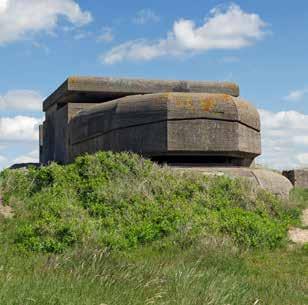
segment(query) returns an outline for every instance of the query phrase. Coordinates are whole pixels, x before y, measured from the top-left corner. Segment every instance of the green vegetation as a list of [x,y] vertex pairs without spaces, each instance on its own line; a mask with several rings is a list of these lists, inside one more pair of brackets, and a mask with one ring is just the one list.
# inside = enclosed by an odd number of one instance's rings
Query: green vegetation
[[2,188],[3,200],[14,208],[16,217],[6,224],[2,224],[2,239],[6,237],[21,250],[60,253],[73,246],[93,245],[103,248],[123,250],[149,244],[155,241],[168,242],[172,238],[186,243],[192,242],[201,235],[227,235],[233,238],[237,244],[247,247],[262,248],[274,248],[284,243],[288,226],[297,222],[300,210],[283,203],[273,196],[261,191],[257,192],[240,180],[233,180],[223,177],[209,179],[199,174],[175,172],[167,168],[161,168],[149,161],[142,159],[136,155],[124,153],[116,154],[102,152],[94,156],[80,157],[73,165],[63,166],[55,164],[37,169],[33,168],[27,171],[3,171],[2,176]]
[[115,305],[142,305],[146,304],[195,305],[228,305],[252,305],[258,300],[260,305],[306,305],[308,300],[307,266],[308,262],[308,254],[304,249],[282,250],[243,251],[231,246],[228,240],[211,238],[200,241],[197,245],[185,249],[174,246],[171,250],[157,251],[143,247],[123,255],[90,250],[86,249],[59,255],[41,255],[0,257],[0,305],[60,305],[98,305],[102,304]]
[[0,176],[1,194],[4,204],[11,206],[14,212],[13,219],[0,218],[0,305],[30,304],[106,304],[110,305],[133,304],[226,304],[291,304],[308,304],[307,267],[307,247],[288,246],[287,231],[290,226],[299,225],[299,217],[302,209],[307,207],[308,192],[304,190],[295,190],[290,201],[285,202],[240,180],[233,180],[223,177],[210,178],[196,173],[175,171],[165,167],[160,167],[135,155],[126,153],[116,154],[100,152],[94,156],[79,157],[74,164],[63,166],[55,164],[38,169],[20,170],[4,170]]
[[307,199],[308,201],[308,189],[296,188],[294,188],[290,196],[290,201],[289,205],[293,205],[302,210],[303,209],[308,208]]

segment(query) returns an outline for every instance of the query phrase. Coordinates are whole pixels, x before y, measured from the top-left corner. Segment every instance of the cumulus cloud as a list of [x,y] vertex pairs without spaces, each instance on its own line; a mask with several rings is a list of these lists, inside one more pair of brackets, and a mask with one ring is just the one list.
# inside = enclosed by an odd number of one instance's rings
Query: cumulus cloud
[[290,92],[284,99],[288,101],[292,101],[295,102],[302,101],[306,96],[308,99],[308,89],[301,89],[299,90],[295,90]]
[[4,155],[0,155],[0,171],[5,168],[12,166],[13,164],[26,163],[38,163],[39,161],[39,152],[38,145],[39,144],[35,143],[37,145],[33,145],[33,150],[24,153],[17,157],[9,157]]
[[258,14],[244,12],[238,5],[232,4],[225,10],[217,8],[211,11],[209,18],[205,19],[204,24],[198,27],[193,20],[185,19],[178,20],[174,23],[172,31],[168,33],[166,38],[155,41],[149,41],[144,39],[140,39],[126,42],[115,47],[101,56],[102,62],[106,64],[113,64],[125,60],[150,60],[159,57],[169,55],[181,55],[193,52],[203,52],[214,49],[238,49],[252,45],[257,41],[263,38],[265,33],[266,24]]
[[39,150],[35,150],[33,151],[32,151],[27,154],[20,156],[16,158],[11,162],[12,164],[21,163],[37,163],[39,160]]
[[299,154],[297,157],[298,161],[302,164],[306,166],[308,165],[308,153],[301,153],[303,154]]
[[8,1],[10,0],[0,0],[0,14],[6,11],[6,10],[8,6]]
[[139,24],[141,25],[145,24],[149,22],[159,22],[160,20],[160,18],[153,10],[149,9],[143,9],[139,11],[138,11],[136,15],[133,20],[133,21],[135,24]]
[[[20,163],[37,162],[38,158],[39,126],[43,120],[38,118],[26,116],[16,116],[14,117],[0,117],[0,148],[1,152],[0,157],[0,170],[11,165],[16,163]],[[16,152],[20,154],[20,156],[16,158]]]
[[306,153],[308,149],[308,115],[294,111],[283,111],[275,113],[267,110],[260,109],[262,132],[262,148],[263,150],[262,157],[259,158],[259,162],[278,169],[287,169],[299,167],[303,167],[308,165],[308,154]]
[[92,17],[89,11],[83,11],[75,0],[26,0],[0,0],[0,45],[23,39],[27,39],[29,36],[43,31],[47,32],[51,32],[56,28],[59,23],[62,17],[75,26],[82,26],[92,21]]
[[294,138],[295,145],[296,144],[301,144],[308,145],[308,135],[298,135],[300,136],[295,135]]
[[39,126],[43,120],[34,117],[22,116],[17,116],[15,117],[0,117],[0,144],[3,143],[18,141],[21,142],[30,142],[37,141],[39,137]]
[[4,110],[33,111],[40,111],[42,107],[42,104],[43,98],[38,92],[31,90],[11,90],[13,91],[9,91],[3,95],[1,96],[0,94],[0,110]]

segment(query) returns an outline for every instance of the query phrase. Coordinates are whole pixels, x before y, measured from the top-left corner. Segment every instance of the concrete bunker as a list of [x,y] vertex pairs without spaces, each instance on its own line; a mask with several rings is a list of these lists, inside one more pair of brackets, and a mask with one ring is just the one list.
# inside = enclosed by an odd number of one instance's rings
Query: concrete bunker
[[249,166],[261,152],[259,115],[256,109],[250,104],[242,99],[238,98],[239,89],[236,84],[224,82],[162,81],[102,78],[70,77],[50,96],[44,102],[43,108],[47,116],[41,129],[40,161],[45,164],[51,161],[62,163],[72,162],[78,155],[85,153],[93,153],[99,150],[124,151],[133,151],[158,162],[179,163],[218,164],[228,166]]
[[[45,164],[54,161],[64,164],[72,162],[79,155],[105,150],[116,152],[127,151],[134,152],[160,163],[167,163],[175,167],[202,169],[203,172],[212,171],[223,172],[231,176],[252,177],[261,186],[284,196],[293,186],[283,175],[263,172],[259,176],[249,168],[261,153],[260,118],[257,110],[253,105],[239,97],[239,88],[236,84],[227,82],[183,81],[173,81],[87,77],[69,77],[59,88],[44,101],[45,120],[40,129],[40,163]],[[238,168],[235,170],[219,170],[219,168]],[[279,185],[284,188],[280,193]]]

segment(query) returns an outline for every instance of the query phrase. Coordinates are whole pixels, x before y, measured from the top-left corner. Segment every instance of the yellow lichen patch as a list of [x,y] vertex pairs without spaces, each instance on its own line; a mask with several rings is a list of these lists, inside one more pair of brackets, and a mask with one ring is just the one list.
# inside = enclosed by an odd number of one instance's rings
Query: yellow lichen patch
[[232,97],[226,94],[216,94],[214,95],[210,95],[205,97],[200,100],[200,105],[202,110],[206,112],[215,112],[213,111],[215,107],[215,106],[222,103],[226,103],[231,102],[233,101]]
[[233,97],[229,95],[225,94],[221,94],[220,96],[219,94],[219,98],[224,102],[233,102]]
[[216,105],[216,101],[215,99],[211,97],[206,97],[208,98],[202,98],[200,101],[200,105],[202,110],[206,112],[211,112],[215,106]]
[[184,107],[186,109],[194,111],[195,109],[193,102],[193,100],[191,96],[181,97],[178,96],[176,99],[176,105],[179,107]]
[[194,106],[193,100],[193,96],[190,94],[184,94],[186,95],[173,93],[168,93],[168,101],[175,104],[176,107],[183,108],[191,111],[195,111],[196,110]]
[[161,98],[166,98],[169,103],[173,104],[176,108],[180,108],[195,112],[199,111],[215,113],[224,113],[224,111],[219,109],[225,109],[221,105],[225,103],[230,103],[234,104],[234,98],[227,94],[217,94],[203,93],[205,94],[197,93],[176,93],[171,92],[167,93],[163,93]]
[[69,82],[70,84],[74,84],[78,82],[78,77],[69,77]]
[[170,92],[163,92],[165,93],[161,93],[162,98],[170,99],[168,98],[173,94]]

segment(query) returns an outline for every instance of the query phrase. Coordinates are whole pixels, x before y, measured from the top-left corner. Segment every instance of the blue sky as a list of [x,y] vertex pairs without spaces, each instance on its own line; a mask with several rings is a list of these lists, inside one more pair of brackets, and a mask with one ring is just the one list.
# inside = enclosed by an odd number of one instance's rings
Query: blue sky
[[279,169],[308,166],[308,2],[303,0],[293,1],[238,1],[234,2],[208,1],[154,1],[54,0],[0,0],[0,64],[2,75],[0,83],[0,168],[16,162],[37,160],[37,127],[43,116],[40,107],[42,100],[70,75],[83,75],[137,77],[167,79],[216,80],[236,81],[240,86],[241,96],[251,101],[260,111],[262,122],[263,156],[257,161]]

